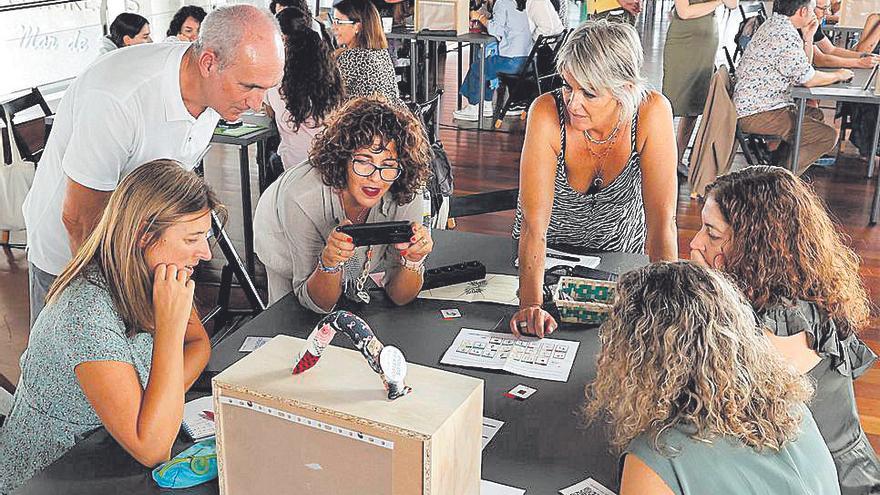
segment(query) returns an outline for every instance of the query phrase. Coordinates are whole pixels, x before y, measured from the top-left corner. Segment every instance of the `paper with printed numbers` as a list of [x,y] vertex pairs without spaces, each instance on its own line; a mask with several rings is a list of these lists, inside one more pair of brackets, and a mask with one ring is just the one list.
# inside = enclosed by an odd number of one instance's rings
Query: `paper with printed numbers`
[[616,495],[616,494],[592,478],[588,478],[588,479],[564,489],[560,489],[558,493],[561,495]]

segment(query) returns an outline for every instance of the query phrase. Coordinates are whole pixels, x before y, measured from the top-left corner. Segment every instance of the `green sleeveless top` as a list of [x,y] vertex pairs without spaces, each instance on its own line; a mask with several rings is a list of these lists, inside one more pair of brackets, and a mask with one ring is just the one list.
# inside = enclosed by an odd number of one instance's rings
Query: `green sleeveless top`
[[663,479],[670,489],[677,495],[732,494],[771,495],[840,495],[834,463],[810,413],[804,409],[801,431],[797,439],[784,445],[779,452],[767,449],[757,452],[737,439],[718,437],[710,442],[696,440],[690,437],[696,430],[683,426],[669,429],[660,436],[660,444],[663,454],[653,448],[653,434],[643,434],[632,441],[621,459],[621,467],[626,454],[634,454]]

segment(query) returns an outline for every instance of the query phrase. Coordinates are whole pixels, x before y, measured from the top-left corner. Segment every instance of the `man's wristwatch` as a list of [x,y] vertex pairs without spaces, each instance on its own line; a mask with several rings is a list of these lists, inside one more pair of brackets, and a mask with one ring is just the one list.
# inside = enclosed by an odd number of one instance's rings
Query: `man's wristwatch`
[[427,255],[418,261],[411,261],[407,259],[403,256],[401,256],[401,261],[403,268],[408,270],[413,271],[423,276],[425,268],[424,267],[424,263],[427,257]]

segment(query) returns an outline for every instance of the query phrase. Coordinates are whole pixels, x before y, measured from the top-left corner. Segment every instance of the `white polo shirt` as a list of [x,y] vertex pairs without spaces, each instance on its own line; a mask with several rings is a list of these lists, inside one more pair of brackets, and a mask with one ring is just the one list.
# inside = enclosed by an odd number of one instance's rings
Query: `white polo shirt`
[[67,177],[86,187],[102,191],[112,191],[126,175],[145,163],[159,158],[171,158],[179,161],[190,171],[208,145],[219,118],[217,112],[209,108],[196,118],[187,111],[181,95],[179,71],[183,54],[192,46],[188,43],[153,43],[133,46],[111,52],[101,57],[83,72],[67,90],[58,108],[53,127],[30,190],[23,205],[29,251],[28,260],[46,273],[58,275],[71,258],[68,236],[61,218]]

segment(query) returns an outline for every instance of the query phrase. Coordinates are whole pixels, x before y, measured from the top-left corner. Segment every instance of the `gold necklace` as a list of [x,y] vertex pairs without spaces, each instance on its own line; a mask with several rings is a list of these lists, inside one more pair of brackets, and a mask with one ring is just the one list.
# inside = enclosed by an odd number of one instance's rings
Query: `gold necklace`
[[[596,166],[596,172],[585,194],[596,194],[605,186],[604,179],[602,174],[604,167],[604,160],[613,148],[617,140],[622,120],[622,113],[619,113],[617,122],[608,137],[603,140],[595,140],[591,138],[586,130],[582,132],[587,140],[587,151],[595,158]],[[601,152],[593,151],[592,144],[599,146],[607,144]]]

